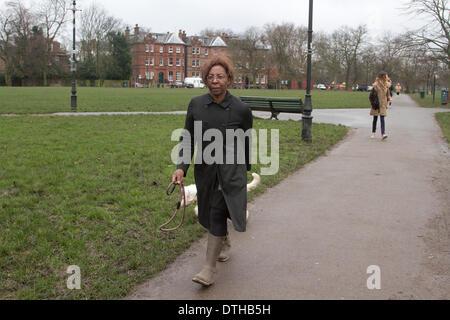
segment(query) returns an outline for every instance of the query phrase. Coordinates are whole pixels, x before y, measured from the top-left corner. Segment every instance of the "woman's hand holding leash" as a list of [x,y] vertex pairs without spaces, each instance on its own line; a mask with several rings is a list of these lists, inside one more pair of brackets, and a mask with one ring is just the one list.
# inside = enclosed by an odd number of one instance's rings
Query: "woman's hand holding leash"
[[176,184],[180,184],[184,182],[184,171],[181,169],[177,169],[174,173],[172,177],[172,182]]
[[[186,207],[184,183],[184,171],[181,169],[177,169],[172,176],[172,180],[167,189],[166,193],[169,197],[173,193],[177,184],[180,185],[180,191],[176,209],[172,217],[165,223],[158,228],[164,232],[168,232],[177,230],[183,224],[185,215]],[[182,216],[181,221],[178,226],[168,229],[164,227],[171,223],[176,217],[181,206],[182,201],[184,203],[183,208],[183,212]]]

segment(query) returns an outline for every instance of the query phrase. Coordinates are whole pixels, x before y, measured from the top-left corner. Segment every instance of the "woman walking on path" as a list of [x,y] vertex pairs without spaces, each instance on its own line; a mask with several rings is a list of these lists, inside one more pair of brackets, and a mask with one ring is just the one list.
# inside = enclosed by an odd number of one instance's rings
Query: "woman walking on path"
[[396,87],[395,88],[396,94],[399,95],[400,95],[400,93],[402,89],[401,85],[399,84],[401,83],[397,83]]
[[373,83],[373,87],[377,94],[379,105],[378,109],[371,108],[370,115],[373,116],[372,134],[371,138],[375,138],[376,130],[377,128],[378,116],[380,116],[381,128],[381,136],[383,140],[388,137],[386,133],[385,126],[385,118],[387,115],[388,101],[391,102],[392,100],[390,93],[391,82],[386,72],[382,71],[378,75],[375,82]]
[[[242,130],[245,132],[252,128],[253,122],[252,112],[248,106],[239,99],[230,94],[227,88],[233,84],[234,78],[234,73],[231,61],[224,57],[216,56],[205,64],[202,71],[202,77],[208,88],[210,93],[192,99],[188,108],[184,134],[191,137],[182,136],[181,148],[177,168],[172,177],[172,182],[181,183],[189,168],[194,151],[194,144],[198,145],[197,156],[195,160],[194,175],[197,188],[198,214],[200,224],[208,230],[208,235],[205,267],[191,280],[204,286],[209,286],[214,283],[214,273],[216,269],[216,261],[228,261],[228,251],[230,247],[227,229],[227,219],[231,219],[234,228],[239,232],[246,232],[247,184],[247,171],[251,170],[250,159],[250,151],[251,141],[243,137],[244,141],[234,144],[234,137],[228,142],[228,131]],[[202,137],[211,130],[223,133],[219,148],[223,150],[222,158],[226,153],[226,161],[214,159],[207,160],[205,155],[206,151],[211,149],[211,139],[204,141],[194,141],[195,132],[200,131]],[[245,159],[235,161],[244,155]],[[199,154],[204,156],[198,160]],[[221,150],[215,150],[216,155]],[[218,143],[215,138],[214,145]],[[187,157],[184,152],[189,153]]]

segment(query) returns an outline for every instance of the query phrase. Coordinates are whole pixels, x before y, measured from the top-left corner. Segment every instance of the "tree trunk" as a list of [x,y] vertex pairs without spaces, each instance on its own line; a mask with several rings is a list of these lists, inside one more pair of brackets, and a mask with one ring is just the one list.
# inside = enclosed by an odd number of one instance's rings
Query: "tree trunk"
[[43,85],[44,87],[48,86],[47,71],[44,71],[43,74]]
[[6,86],[7,86],[11,87],[12,85],[12,81],[11,77],[8,72],[7,67],[5,69],[5,82]]

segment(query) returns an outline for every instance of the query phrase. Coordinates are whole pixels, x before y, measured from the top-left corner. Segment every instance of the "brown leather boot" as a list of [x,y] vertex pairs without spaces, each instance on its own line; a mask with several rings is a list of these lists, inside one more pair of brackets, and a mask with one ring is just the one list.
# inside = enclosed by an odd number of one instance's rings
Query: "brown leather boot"
[[227,235],[223,241],[222,249],[217,260],[217,261],[221,262],[225,262],[229,260],[230,259],[229,252],[231,248],[231,246],[230,237],[228,233]]
[[214,274],[216,271],[216,262],[221,250],[225,237],[217,237],[208,232],[208,239],[206,257],[206,263],[202,270],[196,275],[195,274],[194,278],[191,280],[204,286],[211,286],[214,282]]

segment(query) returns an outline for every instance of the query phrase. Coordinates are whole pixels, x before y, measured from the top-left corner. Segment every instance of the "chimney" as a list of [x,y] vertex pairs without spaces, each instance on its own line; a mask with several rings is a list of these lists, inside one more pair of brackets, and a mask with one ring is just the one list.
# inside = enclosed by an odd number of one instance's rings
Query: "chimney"
[[137,39],[139,35],[139,27],[137,23],[134,29],[134,35],[135,39]]
[[127,25],[125,32],[125,36],[128,41],[130,34],[130,30],[128,26]]

